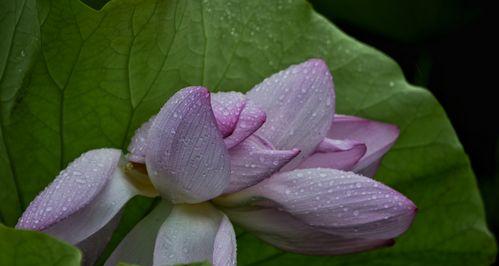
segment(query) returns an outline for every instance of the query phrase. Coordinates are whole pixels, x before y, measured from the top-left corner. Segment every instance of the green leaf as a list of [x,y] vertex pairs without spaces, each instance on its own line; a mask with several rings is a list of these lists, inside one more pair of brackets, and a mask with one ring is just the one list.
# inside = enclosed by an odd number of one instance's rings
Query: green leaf
[[[21,185],[15,165],[11,158],[15,155],[15,151],[11,151],[8,146],[8,138],[5,134],[6,125],[10,123],[11,112],[15,104],[19,101],[23,94],[22,87],[26,85],[26,81],[28,78],[28,73],[35,59],[35,54],[38,50],[39,44],[39,26],[35,0],[27,0],[25,1],[4,1],[0,2],[0,20],[1,24],[0,31],[2,38],[0,42],[0,139],[3,140],[0,144],[0,185],[1,189],[0,198],[0,221],[12,226],[17,220],[25,203],[20,190]],[[39,183],[33,179],[27,187],[31,186],[37,189],[44,183]]]
[[[223,90],[246,91],[269,75],[292,64],[314,57],[325,58],[333,73],[337,92],[337,111],[396,124],[402,129],[400,139],[385,159],[376,178],[402,192],[413,200],[420,210],[413,225],[408,232],[398,239],[394,247],[362,254],[334,257],[314,257],[285,253],[259,241],[249,233],[238,233],[238,265],[260,264],[265,265],[358,265],[488,265],[494,260],[496,249],[494,239],[486,227],[483,207],[468,160],[442,108],[427,90],[408,85],[396,63],[385,55],[347,36],[318,14],[305,1],[202,1],[113,0],[97,11],[76,0],[47,0],[19,2],[12,0],[5,3],[14,11],[4,14],[1,28],[11,35],[1,40],[1,48],[13,46],[9,51],[2,50],[0,94],[1,98],[0,189],[0,210],[5,222],[12,225],[28,202],[69,162],[86,150],[101,147],[126,147],[135,129],[157,111],[174,92],[185,86],[202,84],[214,91]],[[124,219],[112,241],[115,245],[128,229],[147,212],[151,202],[138,201],[126,208]]]
[[9,265],[36,266],[40,265],[67,266],[80,266],[81,254],[76,248],[38,232],[26,231],[12,229],[0,224],[0,265]]

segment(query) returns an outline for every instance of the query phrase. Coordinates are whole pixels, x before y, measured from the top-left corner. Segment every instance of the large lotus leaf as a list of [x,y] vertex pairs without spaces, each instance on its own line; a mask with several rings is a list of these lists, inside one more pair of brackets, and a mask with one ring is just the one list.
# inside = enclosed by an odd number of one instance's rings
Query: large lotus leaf
[[[442,108],[427,90],[408,85],[396,63],[385,55],[347,36],[318,14],[305,1],[202,1],[113,0],[97,11],[76,0],[4,0],[1,5],[0,95],[1,103],[0,178],[0,212],[5,223],[12,226],[26,205],[69,162],[84,151],[99,147],[126,147],[135,129],[157,111],[174,92],[187,85],[205,85],[214,91],[225,90],[246,91],[271,73],[312,57],[325,58],[332,72],[336,83],[338,112],[384,121],[398,125],[401,130],[400,139],[384,160],[376,178],[404,193],[418,205],[419,212],[413,225],[408,232],[398,239],[394,247],[356,255],[333,257],[311,257],[282,252],[258,240],[249,233],[240,232],[238,239],[238,259],[240,266],[256,263],[278,265],[364,264],[369,265],[486,265],[493,261],[495,254],[494,238],[486,228],[483,207],[468,160]],[[113,246],[147,211],[151,203],[140,200],[129,204],[120,227],[112,241]]]

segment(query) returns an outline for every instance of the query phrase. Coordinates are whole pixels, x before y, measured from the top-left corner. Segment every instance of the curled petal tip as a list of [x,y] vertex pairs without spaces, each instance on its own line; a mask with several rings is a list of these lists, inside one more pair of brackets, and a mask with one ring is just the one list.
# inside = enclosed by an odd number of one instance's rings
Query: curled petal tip
[[211,95],[208,89],[204,87],[200,86],[189,86],[191,87],[187,87],[177,92],[178,96],[179,96],[183,99],[185,99],[187,97],[199,97],[199,99],[210,99],[211,97]]
[[412,201],[408,200],[410,202],[410,206],[408,208],[411,210],[412,214],[412,218],[413,220],[419,211],[419,209]]
[[224,140],[226,145],[229,150],[234,147],[246,139],[252,134],[260,128],[265,122],[267,118],[266,114],[260,107],[255,104],[250,100],[247,100],[245,106],[241,111],[236,125],[231,135],[226,137]]
[[289,151],[290,155],[291,160],[292,159],[299,155],[301,152],[301,150],[299,149],[294,148]]
[[401,198],[400,203],[399,205],[406,208],[409,212],[414,214],[414,215],[418,212],[418,208],[415,203],[405,196],[401,194],[399,194],[402,199]]
[[257,119],[256,119],[259,123],[260,125],[266,122],[267,120],[267,116],[265,112],[259,109],[258,109],[259,111],[257,117]]
[[211,94],[210,93],[208,89],[204,87],[200,86],[190,86],[192,87],[187,87],[186,90],[189,91],[193,92],[197,92],[207,95]]
[[314,64],[317,66],[320,66],[326,68],[328,68],[327,64],[325,60],[321,58],[312,58],[306,61]]
[[242,93],[234,92],[220,92],[212,95],[211,99],[211,103],[214,114],[219,128],[224,138],[232,134],[235,129],[239,119],[242,111],[245,106],[247,101],[245,97]]

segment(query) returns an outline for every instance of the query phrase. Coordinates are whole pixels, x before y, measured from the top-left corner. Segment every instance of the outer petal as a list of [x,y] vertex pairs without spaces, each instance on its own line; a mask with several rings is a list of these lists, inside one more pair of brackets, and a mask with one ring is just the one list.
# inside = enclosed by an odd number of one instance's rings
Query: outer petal
[[248,92],[247,96],[262,108],[267,116],[267,122],[255,133],[267,139],[278,149],[289,149],[296,148],[302,151],[285,169],[290,169],[313,152],[316,147],[325,137],[333,119],[335,100],[332,77],[325,62],[319,59],[311,59],[303,63],[292,66],[287,69],[275,74],[268,78]]
[[416,207],[410,200],[394,190],[369,178],[340,170],[316,168],[312,169],[296,170],[289,172],[279,173],[265,180],[254,186],[220,199],[216,203],[233,208],[245,208],[249,205],[255,207],[280,209],[289,213],[298,219],[318,230],[347,238],[382,239],[391,239],[401,234],[407,230],[415,215]]
[[220,92],[212,94],[211,103],[213,108],[213,112],[219,129],[224,137],[228,136],[233,132],[239,118],[240,114],[244,107],[246,103],[245,97],[242,93],[234,92]]
[[229,182],[230,170],[230,159],[221,135],[217,127],[210,103],[210,95],[204,87],[189,87],[180,91],[168,100],[154,120],[148,133],[146,156],[145,161],[151,180],[161,195],[175,203],[195,203],[208,200],[222,193]]
[[152,265],[153,261],[154,247],[155,243],[154,241],[161,226],[170,213],[172,205],[166,201],[162,200],[148,215],[135,226],[119,244],[105,263],[106,266],[113,266],[118,265],[119,262],[123,262],[140,265]]
[[224,193],[231,193],[253,185],[264,179],[269,177],[280,169],[299,154],[299,150],[296,149],[280,151],[282,150],[275,150],[270,144],[260,137],[253,135],[240,144],[230,150],[231,166],[231,173],[230,182]]
[[216,235],[214,244],[213,261],[213,265],[228,266],[237,265],[237,260],[236,255],[237,247],[235,233],[232,225],[228,218],[224,214]]
[[119,211],[128,200],[138,193],[123,172],[125,162],[120,159],[121,151],[114,149],[100,149],[87,152],[71,163],[30,205],[18,223],[17,228],[39,230],[80,247],[84,251],[83,265],[92,265],[109,240],[120,219]]
[[394,241],[390,239],[386,240],[380,239],[373,240],[350,238],[346,238],[317,230],[285,212],[279,211],[275,209],[267,209],[234,210],[226,210],[226,214],[230,217],[230,219],[256,235],[263,240],[277,247],[287,251],[313,255],[337,255],[364,251],[384,246],[392,245]]
[[153,121],[156,116],[152,116],[149,120],[141,125],[141,127],[136,130],[135,134],[130,143],[128,147],[129,154],[127,156],[127,160],[137,163],[145,163],[145,152],[147,143],[147,139],[148,133]]
[[317,167],[330,168],[348,171],[352,169],[366,152],[366,145],[357,141],[345,140],[336,140],[327,138],[321,142],[313,154],[304,160],[297,168],[319,168]]
[[[101,192],[84,208],[63,220],[43,230],[43,232],[56,237],[72,244],[76,244],[90,237],[105,226],[117,215],[123,207],[131,198],[139,193],[127,179],[119,167],[115,172],[111,179]],[[81,193],[77,190],[71,192],[75,194]]]
[[231,135],[227,136],[224,141],[228,149],[230,149],[238,144],[244,140],[252,134],[263,125],[266,120],[266,116],[264,112],[255,104],[251,100],[247,100],[246,104],[239,117],[239,119],[234,130]]
[[353,168],[354,171],[361,174],[372,177],[376,171],[382,157],[392,146],[398,137],[399,133],[397,126],[370,120],[363,119],[358,117],[341,115],[336,115],[327,136],[334,139],[344,139],[355,140],[364,143],[367,147],[366,153]]
[[51,184],[34,199],[23,214],[15,228],[23,229],[43,230],[75,213],[93,201],[105,186],[117,168],[121,153],[118,149],[98,149],[86,152],[69,164],[67,168],[60,173]]
[[[234,236],[228,236],[225,234],[233,234],[233,229],[227,228],[230,224],[224,218],[223,214],[221,213],[208,203],[193,205],[175,205],[172,210],[170,215],[160,229],[156,239],[154,254],[154,261],[153,265],[168,265],[185,264],[202,261],[211,261],[215,266],[224,265],[234,265],[233,251],[235,243]],[[224,255],[230,253],[230,257],[213,259],[216,254]]]

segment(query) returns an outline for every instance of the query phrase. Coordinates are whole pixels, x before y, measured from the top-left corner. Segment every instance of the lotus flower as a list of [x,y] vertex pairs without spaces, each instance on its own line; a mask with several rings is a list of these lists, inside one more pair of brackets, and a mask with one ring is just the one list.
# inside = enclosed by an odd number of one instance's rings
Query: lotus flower
[[417,209],[411,201],[396,191],[372,179],[382,157],[397,139],[398,131],[395,126],[345,115],[335,115],[335,98],[332,77],[325,63],[318,59],[311,59],[301,64],[292,66],[266,79],[245,95],[235,92],[223,92],[211,95],[204,87],[188,87],[173,95],[157,114],[138,129],[129,147],[129,154],[125,157],[117,149],[100,149],[87,152],[70,164],[29,206],[18,222],[17,228],[41,231],[78,246],[83,250],[86,264],[92,264],[109,239],[119,220],[121,209],[128,200],[136,195],[161,198],[159,204],[131,230],[107,260],[106,265],[116,265],[119,261],[144,265],[168,265],[206,261],[219,265],[236,265],[236,239],[231,222],[236,223],[265,241],[284,250],[306,254],[331,255],[358,252],[393,244],[393,239],[408,230]]

